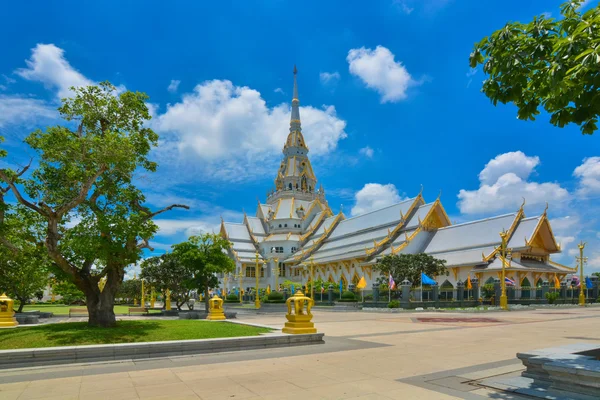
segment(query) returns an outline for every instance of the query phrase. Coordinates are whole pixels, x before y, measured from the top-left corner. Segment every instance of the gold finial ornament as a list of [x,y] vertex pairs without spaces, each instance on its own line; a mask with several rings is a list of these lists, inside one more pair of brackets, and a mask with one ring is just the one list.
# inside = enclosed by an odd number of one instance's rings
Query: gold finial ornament
[[418,195],[418,196],[422,196],[423,191],[424,187],[421,183],[421,185],[420,191]]
[[547,213],[547,209],[548,211],[549,206],[548,202],[546,202],[546,206],[544,210],[544,213],[542,214],[546,215]]
[[522,197],[523,201],[520,207],[520,208],[522,211],[526,203],[526,201],[525,197]]
[[15,316],[14,307],[14,300],[10,299],[5,293],[0,296],[0,328],[17,327],[18,323]]
[[223,305],[223,301],[216,293],[209,301],[209,312],[206,320],[225,320],[226,318],[224,314]]
[[298,71],[297,72],[297,68],[295,64],[294,66],[294,70],[293,71],[294,75],[296,75]]
[[[314,300],[306,296],[299,290],[295,294],[286,301],[287,309],[288,311],[286,315],[287,322],[282,330],[283,333],[294,334],[303,334],[316,333],[317,331],[312,320],[312,315],[311,310],[314,304]],[[306,303],[306,312],[303,310]]]

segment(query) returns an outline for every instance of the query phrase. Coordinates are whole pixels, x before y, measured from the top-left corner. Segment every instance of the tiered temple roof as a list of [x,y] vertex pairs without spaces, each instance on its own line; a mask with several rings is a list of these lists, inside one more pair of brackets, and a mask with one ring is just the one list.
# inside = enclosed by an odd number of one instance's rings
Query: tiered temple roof
[[429,204],[425,202],[421,192],[416,197],[361,215],[348,218],[341,212],[334,215],[329,207],[323,188],[316,189],[317,179],[308,158],[308,147],[304,140],[301,126],[296,72],[294,68],[294,92],[289,134],[283,149],[284,156],[275,180],[275,189],[268,193],[266,204],[258,203],[255,217],[246,216],[241,224],[221,222],[221,234],[233,243],[231,256],[242,265],[254,263],[257,250],[260,260],[269,260],[276,254],[279,260],[290,266],[302,266],[313,263],[321,268],[348,262],[361,267],[372,265],[381,257],[390,254],[425,253],[446,261],[447,266],[454,269],[467,267],[474,272],[492,272],[501,268],[502,260],[499,248],[501,240],[498,232],[507,231],[508,246],[513,252],[511,267],[514,271],[530,271],[556,273],[566,273],[573,270],[550,260],[550,255],[561,251],[552,232],[546,211],[541,216],[525,218],[523,206],[516,212],[479,220],[452,225],[439,198]]

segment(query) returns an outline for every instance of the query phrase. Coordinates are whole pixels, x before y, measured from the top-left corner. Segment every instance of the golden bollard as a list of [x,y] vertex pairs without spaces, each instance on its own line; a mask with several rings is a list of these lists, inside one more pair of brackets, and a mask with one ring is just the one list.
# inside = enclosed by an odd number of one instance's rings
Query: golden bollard
[[5,294],[0,296],[0,328],[9,327],[14,327],[18,325],[15,315],[13,307],[14,301]]
[[[304,334],[315,333],[318,332],[311,321],[313,316],[311,313],[311,308],[313,307],[314,303],[313,299],[306,297],[301,291],[297,291],[294,296],[290,297],[286,302],[288,310],[286,317],[287,321],[282,331],[283,333],[294,334]],[[306,313],[304,313],[304,307],[305,301],[307,305]],[[294,313],[292,313],[292,302],[293,304]]]
[[223,301],[217,294],[209,300],[209,313],[206,320],[225,320],[226,318],[224,314],[223,305]]

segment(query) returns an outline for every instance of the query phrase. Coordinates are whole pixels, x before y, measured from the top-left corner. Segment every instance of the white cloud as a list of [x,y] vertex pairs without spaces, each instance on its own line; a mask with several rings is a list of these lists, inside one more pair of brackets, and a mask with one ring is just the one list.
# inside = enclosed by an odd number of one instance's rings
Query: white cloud
[[552,14],[552,13],[547,11],[545,12],[544,12],[540,15],[545,16],[543,17],[547,19],[551,18]]
[[325,85],[338,83],[336,82],[340,80],[340,75],[337,71],[332,73],[326,72],[321,72],[320,75],[320,79],[321,83]]
[[512,172],[520,178],[526,180],[540,163],[539,156],[529,157],[519,150],[515,152],[510,152],[498,155],[493,159],[489,161],[479,175],[479,180],[484,184],[492,184],[498,180],[501,176]]
[[95,84],[78,71],[71,66],[64,56],[64,50],[52,44],[38,44],[32,50],[32,54],[30,59],[26,60],[27,68],[17,70],[16,73],[27,80],[37,81],[41,82],[48,88],[57,90],[59,98],[69,97],[71,93],[69,88],[73,86],[77,87],[91,85]]
[[414,9],[414,8],[409,7],[406,1],[407,0],[393,0],[392,4],[395,5],[398,10],[407,15],[410,15]]
[[[203,173],[198,172],[199,178],[210,179],[241,180],[251,176],[260,176],[279,162],[281,150],[289,131],[290,107],[287,103],[269,108],[259,92],[248,87],[239,87],[226,80],[213,80],[197,85],[192,93],[183,94],[181,102],[168,106],[167,111],[153,120],[153,127],[161,133],[164,141],[157,155],[167,161],[184,158],[178,162],[199,165],[199,158],[203,163]],[[338,117],[334,106],[323,106],[321,110],[307,105],[300,110],[304,135],[312,156],[323,155],[335,150],[339,141],[346,137],[345,128],[347,123]]]
[[57,118],[58,114],[55,108],[49,105],[44,101],[32,98],[7,95],[0,95],[0,128],[9,125],[19,125],[30,126],[41,121],[53,119]]
[[384,185],[376,183],[368,183],[355,194],[355,204],[350,213],[354,216],[359,215],[391,205],[400,202],[402,199],[398,192],[397,188],[392,184],[388,184]]
[[362,155],[368,158],[372,158],[374,154],[374,150],[371,147],[367,146],[365,147],[360,149],[359,152]]
[[583,160],[583,163],[575,169],[573,175],[579,179],[579,186],[578,193],[585,196],[587,195],[600,193],[600,157],[591,157]]
[[470,68],[470,69],[466,74],[466,76],[470,78],[474,76],[477,73],[478,69],[476,68]]
[[274,90],[275,93],[285,94],[285,93],[282,88],[277,88],[275,89]]
[[519,151],[499,155],[490,161],[479,174],[480,186],[478,190],[469,190],[461,189],[458,195],[459,200],[458,206],[462,214],[480,214],[504,210],[517,209],[522,202],[522,198],[526,199],[528,205],[539,205],[549,202],[554,206],[562,204],[570,199],[568,191],[556,183],[550,182],[538,183],[527,180],[540,162],[538,157],[529,157]]
[[181,80],[171,80],[171,81],[167,89],[169,92],[173,93],[177,92],[179,86],[181,82],[179,81]]
[[420,85],[422,82],[415,81],[400,61],[396,62],[394,54],[388,49],[382,46],[377,46],[374,50],[363,47],[356,49],[351,49],[348,54],[347,58],[350,73],[358,77],[370,88],[375,90],[381,94],[381,103],[396,102],[406,98],[408,88],[413,86]]

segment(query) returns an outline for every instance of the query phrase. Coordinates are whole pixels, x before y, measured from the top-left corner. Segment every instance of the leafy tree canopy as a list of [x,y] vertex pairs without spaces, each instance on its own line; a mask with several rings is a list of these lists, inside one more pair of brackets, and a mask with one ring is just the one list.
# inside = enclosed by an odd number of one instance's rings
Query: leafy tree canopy
[[373,268],[387,277],[390,273],[398,286],[403,280],[407,279],[415,286],[421,285],[421,272],[433,278],[437,276],[446,275],[447,271],[445,264],[445,260],[441,260],[424,253],[417,254],[401,254],[397,255],[393,254],[387,255],[378,260]]
[[[49,257],[85,295],[89,314],[89,324],[93,326],[113,326],[116,321],[113,310],[115,295],[123,279],[125,267],[139,260],[142,250],[158,229],[151,218],[175,207],[189,207],[175,204],[155,212],[142,205],[146,198],[133,182],[134,171],[155,171],[157,165],[148,158],[151,148],[157,145],[158,135],[144,124],[151,118],[146,105],[147,96],[143,93],[127,91],[119,94],[114,86],[106,81],[97,86],[72,88],[75,97],[63,99],[59,112],[67,124],[63,126],[54,126],[31,133],[24,141],[38,154],[37,167],[26,176],[29,165],[19,172],[0,168],[0,181],[6,184],[19,203],[43,219],[45,225],[43,243]],[[0,228],[0,243],[14,251],[19,249],[10,239],[5,230]],[[98,283],[102,279],[106,279],[104,290],[100,291]],[[0,197],[0,206],[7,205]],[[97,274],[92,271],[93,265],[97,268]]]
[[550,122],[559,128],[571,123],[579,125],[583,134],[591,134],[596,131],[600,105],[599,89],[600,85],[600,6],[595,7],[584,13],[579,10],[583,0],[571,0],[561,5],[561,19],[547,18],[543,15],[536,17],[529,23],[511,22],[476,44],[470,56],[470,65],[473,69],[482,63],[483,70],[489,77],[484,81],[482,91],[494,103],[514,103],[518,108],[517,117],[522,120],[535,120],[541,106],[551,115]]
[[161,256],[152,257],[143,261],[141,267],[142,268],[141,277],[143,279],[156,290],[160,291],[165,296],[168,288],[171,297],[180,311],[182,305],[189,300],[189,291],[194,288],[194,275],[192,270],[178,258],[178,254],[167,253]]
[[207,233],[199,236],[192,236],[186,241],[172,246],[174,256],[194,275],[190,285],[205,293],[205,307],[208,311],[208,288],[218,286],[218,280],[215,274],[233,272],[235,269],[235,262],[226,254],[231,245],[229,241],[216,234]]

